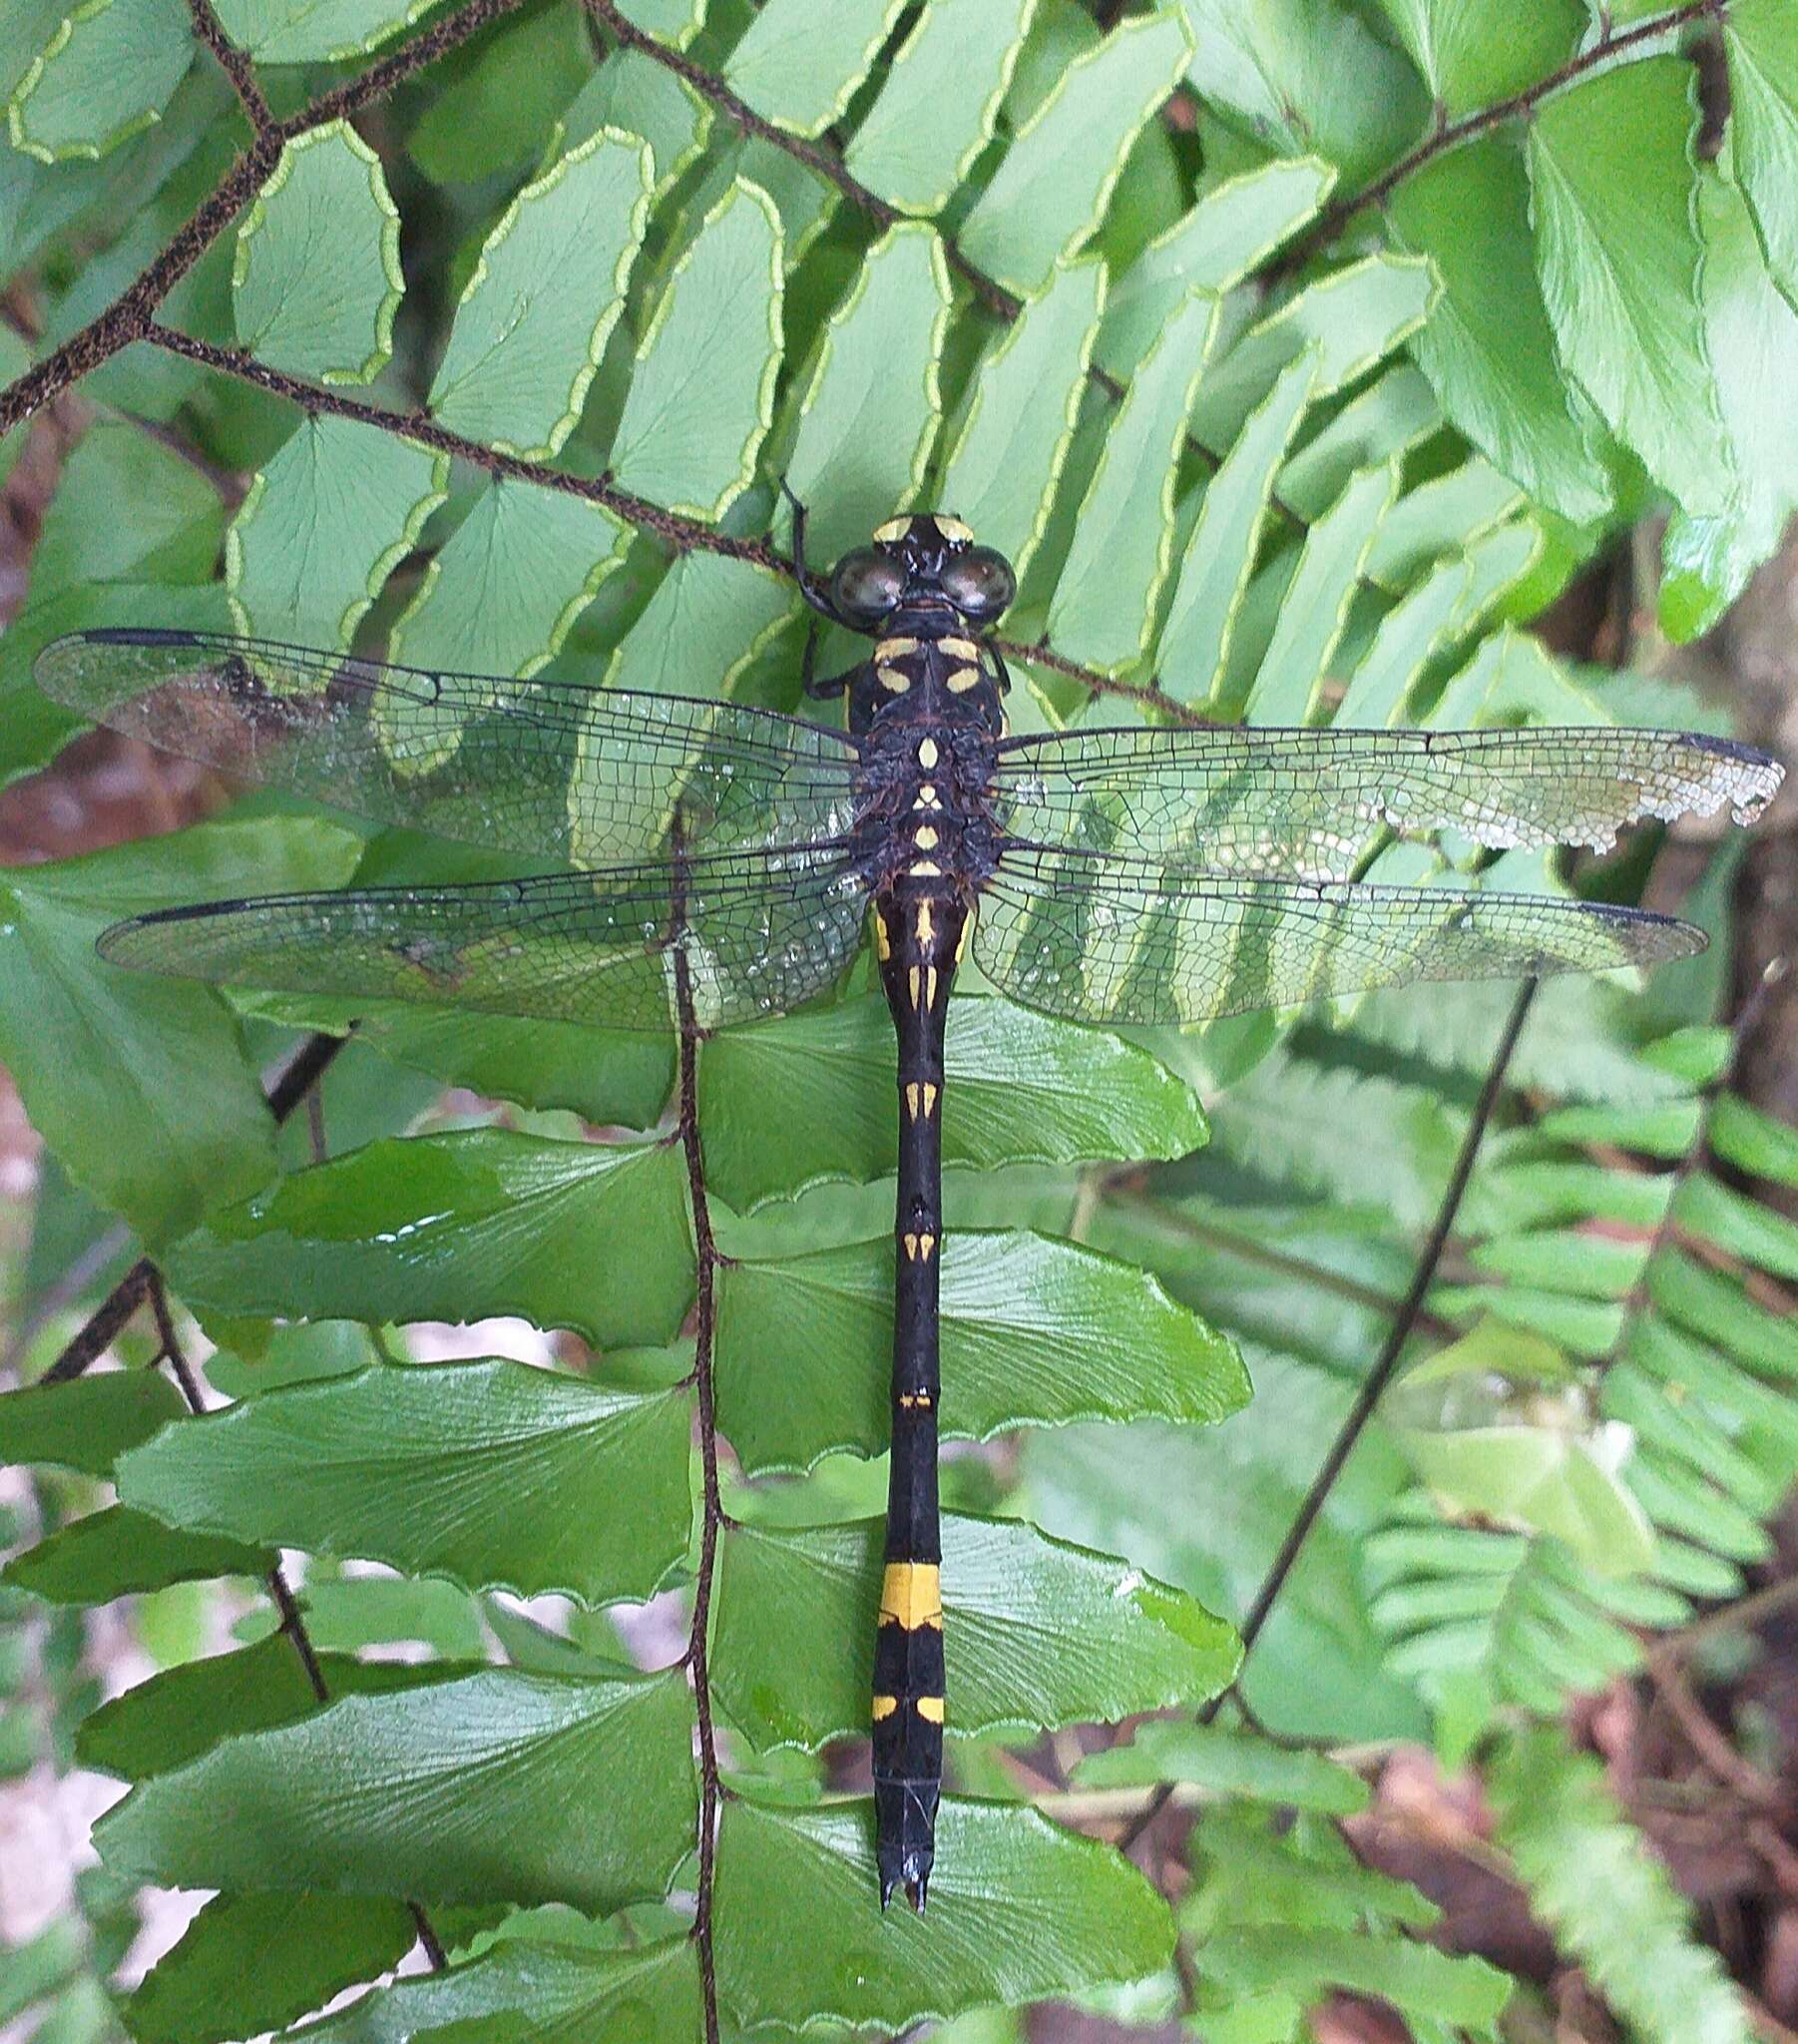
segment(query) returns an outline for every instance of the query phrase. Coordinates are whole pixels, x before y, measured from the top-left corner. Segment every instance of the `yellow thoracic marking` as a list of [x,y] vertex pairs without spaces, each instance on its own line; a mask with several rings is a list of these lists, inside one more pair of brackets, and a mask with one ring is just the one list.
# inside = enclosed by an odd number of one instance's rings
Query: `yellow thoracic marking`
[[934,783],[926,782],[920,785],[914,800],[914,807],[934,810],[941,806],[939,793]]
[[926,738],[919,743],[917,758],[920,765],[927,769],[935,767],[939,760],[939,749],[934,739]]
[[915,1121],[919,1116],[921,1101],[920,1086],[915,1081],[906,1085],[905,1090],[908,1118]]
[[919,848],[926,850],[934,849],[940,840],[937,830],[930,824],[919,825],[914,834],[915,841]]
[[888,662],[908,656],[918,650],[919,640],[911,637],[894,637],[877,642],[874,652],[876,662]]
[[966,662],[979,662],[979,649],[975,643],[964,638],[956,637],[946,637],[939,641],[942,651],[951,658]]
[[978,686],[982,679],[980,669],[971,666],[957,669],[948,676],[947,688],[953,693],[965,693]]
[[892,667],[877,666],[877,677],[882,686],[891,693],[898,694],[906,693],[911,685],[910,679]]
[[895,1714],[898,1707],[897,1699],[890,1695],[875,1695],[872,1701],[872,1721],[878,1723]]
[[877,909],[874,914],[875,934],[878,958],[883,962],[891,957],[891,943],[890,932],[882,914]]
[[910,1003],[915,1010],[920,1004],[921,973],[917,965],[909,969],[909,989]]
[[934,1008],[937,996],[938,970],[935,966],[930,966],[927,970],[927,989],[925,1005],[930,1008]]
[[[931,904],[927,899],[919,902],[916,923],[916,937],[919,944],[928,944],[933,940],[934,932]],[[924,833],[920,831],[919,836],[921,842]]]
[[911,521],[909,516],[901,516],[887,521],[875,529],[873,537],[876,542],[882,544],[893,544],[906,537]]
[[908,1261],[916,1261],[917,1254],[918,1236],[913,1233],[906,1233],[902,1239]]
[[939,1090],[934,1084],[926,1082],[923,1087],[923,1115],[928,1120],[932,1114],[938,1095]]
[[915,1707],[920,1718],[937,1725],[942,1725],[945,1720],[945,1704],[942,1697],[921,1696],[915,1700]]
[[890,1562],[885,1565],[880,1605],[880,1623],[896,1624],[907,1631],[927,1627],[941,1630],[942,1624],[939,1564],[919,1562]]
[[976,919],[977,903],[971,903],[962,925],[958,938],[955,958],[958,965],[962,962],[971,930]]
[[908,1393],[900,1393],[899,1402],[901,1409],[930,1408],[933,1402],[931,1395],[927,1392]]
[[927,1233],[916,1236],[917,1249],[916,1256],[918,1261],[929,1262],[933,1253],[937,1237],[933,1235]]
[[958,518],[938,513],[934,519],[944,538],[953,543],[968,543],[974,538],[971,528]]

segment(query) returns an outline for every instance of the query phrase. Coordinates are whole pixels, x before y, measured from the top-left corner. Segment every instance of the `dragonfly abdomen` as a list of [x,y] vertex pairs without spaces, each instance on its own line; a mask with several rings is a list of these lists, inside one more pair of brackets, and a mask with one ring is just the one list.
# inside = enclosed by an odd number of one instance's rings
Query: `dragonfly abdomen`
[[872,1724],[877,1858],[883,1907],[897,1887],[922,1911],[934,1853],[934,1829],[941,1783],[945,1712],[940,1520],[938,1507],[939,1278],[941,1247],[941,1138],[946,1012],[970,910],[960,896],[909,876],[876,896],[873,912],[881,977],[896,1029],[899,1132],[895,1238],[895,1297],[888,1513],[882,1591],[874,1657]]

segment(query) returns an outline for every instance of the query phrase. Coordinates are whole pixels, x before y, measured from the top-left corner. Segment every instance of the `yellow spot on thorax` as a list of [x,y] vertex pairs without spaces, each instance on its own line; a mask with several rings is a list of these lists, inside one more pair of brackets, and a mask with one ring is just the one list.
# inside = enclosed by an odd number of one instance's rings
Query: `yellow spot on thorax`
[[981,671],[976,667],[969,666],[952,671],[947,680],[947,687],[953,693],[966,693],[979,685],[982,679]]
[[890,1695],[874,1695],[872,1702],[872,1722],[879,1723],[894,1715],[898,1708],[897,1699]]
[[958,637],[945,637],[938,642],[945,654],[954,659],[966,662],[979,663],[979,649],[973,641]]
[[907,693],[911,685],[910,679],[894,668],[887,666],[877,666],[877,677],[883,688],[896,695]]
[[936,741],[930,738],[926,738],[920,742],[917,753],[919,765],[927,769],[933,768],[937,766],[940,755]]
[[911,637],[894,637],[879,641],[874,650],[874,658],[878,664],[904,658],[917,651],[920,641]]
[[921,1696],[915,1700],[915,1707],[920,1718],[932,1724],[941,1725],[945,1722],[945,1704],[942,1697]]
[[914,840],[918,847],[925,850],[935,849],[939,841],[939,835],[934,826],[927,823],[917,826],[914,835]]
[[[934,936],[934,927],[931,902],[926,899],[919,902],[916,921],[916,936],[919,944],[929,944]],[[924,833],[920,831],[919,836],[921,842]]]

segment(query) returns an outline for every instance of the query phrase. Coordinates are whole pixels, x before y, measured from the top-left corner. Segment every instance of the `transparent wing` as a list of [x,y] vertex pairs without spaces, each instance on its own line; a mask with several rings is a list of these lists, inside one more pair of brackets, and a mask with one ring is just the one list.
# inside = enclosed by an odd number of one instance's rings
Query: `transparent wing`
[[698,857],[674,869],[658,863],[495,882],[272,895],[164,910],[114,925],[101,938],[102,955],[121,965],[228,984],[423,1002],[636,1030],[666,1030],[675,1025],[676,958],[684,956],[696,1022],[708,1029],[779,1013],[829,988],[842,973],[860,942],[867,895],[862,879],[834,849],[800,848],[781,855]]
[[1147,859],[1186,857],[1223,876],[1347,879],[1382,826],[1413,834],[1453,828],[1482,846],[1609,845],[1627,822],[1730,806],[1738,823],[1757,817],[1780,783],[1782,767],[1752,748],[1694,735],[1595,728],[1458,732],[1262,730],[1107,730],[1022,738],[1001,744],[994,787],[995,814],[1005,832],[1033,843],[1117,851]]
[[95,722],[248,779],[299,792],[381,822],[409,825],[459,840],[594,865],[666,855],[671,815],[678,802],[685,845],[708,851],[824,840],[848,828],[857,752],[848,738],[802,721],[723,702],[413,669],[217,634],[103,628],[56,641],[39,656],[37,678],[48,695]]
[[1700,951],[1707,940],[1695,927],[1641,910],[1502,893],[1274,879],[1239,880],[1091,854],[1012,848],[982,892],[973,947],[982,970],[1007,994],[1026,1004],[1076,1021],[1156,1025],[1197,1023],[1224,1015],[1420,981],[1527,977],[1654,963]]

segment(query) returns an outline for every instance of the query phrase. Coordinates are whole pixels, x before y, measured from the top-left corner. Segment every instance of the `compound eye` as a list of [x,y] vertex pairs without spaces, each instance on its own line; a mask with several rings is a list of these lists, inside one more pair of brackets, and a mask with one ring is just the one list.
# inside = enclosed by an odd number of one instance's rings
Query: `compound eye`
[[905,577],[902,567],[889,557],[865,548],[846,555],[837,565],[831,581],[831,597],[839,613],[850,622],[876,623],[897,607],[904,593]]
[[942,585],[949,599],[963,615],[976,621],[997,618],[1013,601],[1016,591],[1015,575],[1007,559],[994,548],[974,547],[953,558],[942,571]]

